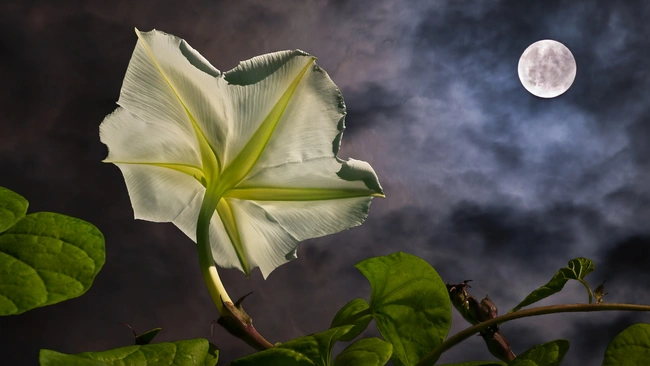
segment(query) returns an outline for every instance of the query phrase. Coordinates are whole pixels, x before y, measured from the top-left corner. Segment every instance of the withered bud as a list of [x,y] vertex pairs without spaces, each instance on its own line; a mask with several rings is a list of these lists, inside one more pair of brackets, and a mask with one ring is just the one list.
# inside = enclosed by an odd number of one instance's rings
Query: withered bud
[[489,320],[498,317],[498,308],[486,294],[486,297],[480,302],[479,307],[480,309],[479,314],[479,318],[480,322]]
[[452,285],[448,284],[446,285],[449,292],[450,299],[455,308],[456,308],[466,321],[474,325],[480,322],[479,314],[480,310],[480,305],[477,299],[468,293],[466,289],[470,287],[468,284],[471,280],[466,280],[459,284]]
[[[487,295],[480,302],[473,296],[469,294],[467,290],[470,286],[468,285],[469,279],[459,284],[452,285],[446,284],[451,301],[454,306],[468,322],[474,325],[498,317],[498,308]],[[505,362],[509,362],[513,360],[515,356],[511,349],[508,341],[500,332],[498,325],[494,325],[479,333],[484,339],[491,354]]]

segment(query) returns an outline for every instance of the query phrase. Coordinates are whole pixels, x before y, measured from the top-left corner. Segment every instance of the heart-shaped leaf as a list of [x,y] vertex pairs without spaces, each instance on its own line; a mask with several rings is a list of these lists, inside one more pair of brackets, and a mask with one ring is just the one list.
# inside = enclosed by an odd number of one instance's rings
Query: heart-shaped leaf
[[561,362],[569,348],[569,341],[560,339],[535,346],[518,356],[507,365],[510,366],[555,366],[560,365]]
[[470,362],[466,362],[450,364],[438,365],[441,366],[506,366],[506,363],[498,361],[468,361]]
[[620,333],[611,341],[606,350],[603,366],[625,366],[650,365],[650,324],[641,323],[630,326]]
[[20,195],[10,190],[0,186],[0,234],[11,227],[23,217],[24,217],[27,211],[28,201]]
[[40,351],[39,360],[41,366],[103,366],[120,365],[141,366],[154,365],[158,366],[173,365],[186,365],[215,366],[219,357],[219,350],[205,339],[200,338],[189,340],[142,345],[136,345],[98,352],[91,352],[69,355],[46,349]]
[[355,338],[366,329],[369,323],[372,319],[372,316],[369,311],[369,306],[365,299],[357,298],[344,305],[335,316],[331,324],[331,328],[347,325],[354,325],[353,329],[343,336],[342,336],[340,340],[345,342],[350,341]]
[[275,347],[264,351],[255,353],[246,357],[236,360],[231,363],[231,366],[314,366],[316,364],[304,355],[291,349],[281,348]]
[[445,285],[434,269],[425,261],[415,256],[400,252],[387,256],[370,258],[355,265],[368,279],[371,285],[370,310],[382,336],[393,345],[393,362],[398,366],[410,366],[416,363],[445,340],[451,323],[451,308],[449,296]]
[[42,212],[25,216],[13,226],[0,235],[0,315],[19,314],[34,308],[57,303],[61,301],[77,297],[86,292],[105,262],[105,249],[103,235],[96,227],[82,220],[54,213]]
[[530,293],[523,301],[513,308],[510,312],[517,311],[524,307],[539,301],[561,291],[567,282],[572,279],[577,280],[584,284],[588,287],[584,281],[583,278],[594,270],[595,266],[594,262],[586,258],[576,258],[569,261],[567,267],[560,268],[549,282]]
[[392,353],[392,346],[391,344],[377,338],[364,338],[353,343],[340,353],[334,360],[333,366],[355,366],[359,365],[370,366],[383,366],[389,361]]
[[331,355],[334,344],[344,335],[350,331],[354,326],[349,325],[330,329],[329,330],[298,338],[264,351],[233,361],[231,366],[243,366],[247,365],[258,366],[272,366],[276,365],[281,366],[301,366],[305,365],[330,366]]

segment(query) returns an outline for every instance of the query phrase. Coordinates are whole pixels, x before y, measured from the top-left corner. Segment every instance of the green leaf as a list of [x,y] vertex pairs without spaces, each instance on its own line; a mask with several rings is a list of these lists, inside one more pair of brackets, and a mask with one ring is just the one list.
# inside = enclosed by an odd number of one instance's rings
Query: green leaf
[[570,260],[567,267],[561,268],[548,283],[535,290],[526,297],[523,301],[513,308],[510,312],[514,312],[519,310],[524,307],[539,301],[561,291],[566,283],[571,279],[579,281],[589,288],[583,280],[583,278],[594,270],[595,266],[594,262],[586,258],[578,258]]
[[19,314],[34,308],[53,304],[79,296],[86,292],[105,262],[105,248],[103,235],[95,226],[82,220],[54,213],[42,212],[25,216],[13,226],[0,235],[0,315],[8,315]]
[[328,366],[330,363],[332,350],[335,344],[340,338],[351,330],[354,326],[342,326],[311,335],[295,339],[278,346],[280,348],[287,348],[301,353],[309,358],[315,365],[322,366]]
[[370,258],[355,265],[368,279],[371,285],[370,309],[381,335],[394,346],[392,359],[396,366],[412,365],[416,363],[445,340],[451,323],[451,308],[449,296],[445,285],[434,269],[425,261],[415,256],[400,252],[387,256]]
[[377,338],[364,338],[353,343],[340,353],[334,360],[333,366],[355,366],[359,365],[370,366],[381,366],[386,364],[389,360],[391,356],[393,348],[391,344]]
[[20,195],[6,188],[0,187],[0,234],[11,227],[23,217],[24,217],[27,211],[28,201]]
[[330,366],[331,355],[334,344],[344,335],[350,331],[354,326],[349,325],[331,329],[318,333],[298,338],[264,351],[233,361],[232,366],[253,365],[266,366],[277,365],[281,366],[286,365],[305,365]]
[[535,346],[518,356],[507,365],[510,366],[555,366],[560,365],[561,362],[569,348],[569,341],[560,339]]
[[135,344],[138,345],[146,345],[150,343],[156,336],[161,330],[163,328],[155,328],[151,330],[136,336],[135,339]]
[[507,364],[503,362],[497,361],[468,361],[470,362],[466,362],[450,364],[438,365],[441,366],[506,366]]
[[368,312],[369,306],[365,299],[357,298],[344,305],[335,316],[333,320],[330,328],[346,325],[354,325],[354,328],[342,337],[340,340],[345,342],[350,341],[355,338],[366,329],[369,323],[372,319],[372,315]]
[[275,347],[261,352],[258,352],[232,362],[230,366],[312,366],[317,365],[304,355],[291,349],[279,348]]
[[615,337],[608,346],[605,355],[603,366],[625,366],[650,365],[650,324],[640,323],[631,326],[627,328]]
[[91,352],[69,355],[46,349],[40,351],[39,360],[41,366],[89,366],[128,365],[132,366],[147,365],[163,365],[187,366],[191,365],[212,366],[216,365],[219,355],[218,349],[204,338],[144,345],[134,345],[101,352]]

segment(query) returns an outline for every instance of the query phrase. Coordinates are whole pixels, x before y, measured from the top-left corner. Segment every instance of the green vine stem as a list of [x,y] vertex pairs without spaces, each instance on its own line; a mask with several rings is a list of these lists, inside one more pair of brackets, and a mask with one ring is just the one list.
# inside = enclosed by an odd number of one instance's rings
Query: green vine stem
[[522,310],[497,317],[470,327],[460,332],[449,338],[418,362],[415,366],[431,366],[437,361],[441,354],[477,333],[495,325],[504,323],[516,319],[534,316],[558,313],[577,312],[612,311],[650,311],[650,305],[623,304],[613,303],[597,303],[595,304],[569,304],[545,306]]

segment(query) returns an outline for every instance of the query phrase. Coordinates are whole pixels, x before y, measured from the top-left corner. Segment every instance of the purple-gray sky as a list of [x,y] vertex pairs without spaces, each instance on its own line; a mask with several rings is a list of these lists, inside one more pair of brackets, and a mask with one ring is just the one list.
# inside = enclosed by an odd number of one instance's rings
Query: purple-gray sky
[[[217,68],[227,71],[241,60],[272,51],[300,48],[319,57],[318,62],[341,88],[349,109],[340,157],[367,160],[376,170],[388,198],[373,201],[368,220],[362,227],[300,244],[297,259],[275,270],[265,282],[256,270],[248,281],[240,271],[220,271],[233,298],[253,291],[245,306],[259,331],[274,343],[326,329],[338,308],[355,297],[369,297],[369,286],[353,265],[366,257],[401,251],[419,255],[433,265],[447,283],[473,279],[473,293],[480,298],[487,292],[504,313],[573,257],[586,256],[596,261],[597,271],[586,279],[594,286],[607,279],[607,301],[650,303],[650,66],[650,3],[642,1],[546,0],[308,1],[56,1],[5,0],[0,6],[0,184],[27,197],[31,211],[54,211],[82,218],[97,225],[106,237],[107,263],[85,296],[0,320],[0,361],[9,365],[35,365],[41,347],[68,353],[102,350],[131,344],[132,336],[117,322],[124,321],[140,331],[162,326],[158,341],[207,337],[221,349],[222,365],[252,350],[220,329],[210,338],[210,322],[218,316],[201,278],[194,244],[172,225],[135,221],[122,175],[116,166],[99,163],[108,151],[99,141],[98,125],[113,110],[136,39],[133,28],[163,30],[185,39]],[[650,315],[611,313],[545,317],[506,324],[501,329],[518,354],[536,343],[565,338],[572,342],[566,364],[598,365],[612,336],[634,322],[650,322]],[[540,99],[526,92],[517,78],[517,59],[530,43],[549,38],[562,42],[573,52],[578,69],[573,88],[556,99]],[[478,336],[444,354],[446,362],[491,358]],[[570,282],[565,292],[543,303],[587,301],[584,289]],[[455,313],[452,333],[468,326]]]

